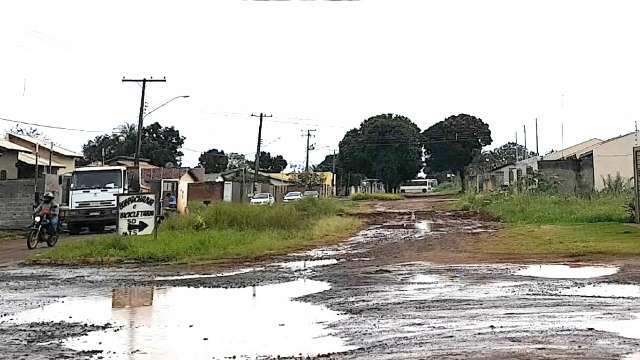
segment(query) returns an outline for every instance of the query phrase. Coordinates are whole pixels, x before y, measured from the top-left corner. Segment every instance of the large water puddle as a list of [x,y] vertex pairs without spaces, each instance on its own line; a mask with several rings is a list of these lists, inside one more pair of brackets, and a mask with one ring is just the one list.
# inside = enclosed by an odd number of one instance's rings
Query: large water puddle
[[221,359],[226,357],[257,358],[268,356],[303,356],[346,351],[351,349],[326,327],[329,323],[343,319],[345,316],[321,306],[298,301],[294,298],[328,290],[331,286],[325,282],[301,279],[295,281],[272,285],[232,289],[175,287],[155,288],[151,292],[143,290],[114,290],[113,296],[68,298],[47,306],[17,314],[15,321],[21,323],[41,321],[81,321],[96,324],[110,323],[116,325],[114,329],[89,333],[85,336],[67,340],[65,345],[76,350],[103,350],[103,356],[113,359]]
[[611,266],[581,266],[573,267],[566,265],[531,265],[516,272],[515,275],[534,277],[564,279],[580,279],[593,278],[612,275],[618,272],[620,268]]

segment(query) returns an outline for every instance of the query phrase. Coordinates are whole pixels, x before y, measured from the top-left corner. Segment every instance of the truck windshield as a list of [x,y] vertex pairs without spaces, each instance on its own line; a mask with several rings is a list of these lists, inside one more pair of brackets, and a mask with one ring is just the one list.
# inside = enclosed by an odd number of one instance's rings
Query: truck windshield
[[85,189],[89,189],[120,188],[122,185],[121,172],[118,170],[105,170],[101,171],[96,171],[76,172],[74,173],[72,182],[74,190]]

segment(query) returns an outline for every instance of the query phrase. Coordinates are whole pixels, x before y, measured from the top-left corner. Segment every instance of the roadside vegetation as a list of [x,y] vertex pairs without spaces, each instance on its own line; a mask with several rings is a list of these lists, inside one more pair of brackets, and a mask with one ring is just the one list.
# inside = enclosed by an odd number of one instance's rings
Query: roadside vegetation
[[524,256],[551,255],[570,258],[581,257],[590,258],[636,256],[640,254],[640,229],[628,223],[632,218],[631,195],[627,192],[602,192],[583,197],[569,195],[531,194],[468,194],[460,198],[455,206],[460,210],[476,211],[484,215],[506,223],[505,227],[496,234],[492,234],[490,241],[484,241],[478,250],[484,252],[512,256]]
[[97,239],[61,242],[59,246],[45,253],[32,257],[30,261],[59,264],[88,263],[110,263],[129,262],[152,263],[157,262],[172,263],[221,262],[250,260],[289,252],[315,246],[335,243],[351,235],[361,227],[361,222],[353,217],[344,216],[344,205],[334,200],[305,199],[294,204],[270,206],[254,206],[235,204],[218,204],[207,207],[192,207],[188,215],[174,216],[161,225],[157,240],[152,236],[125,237],[114,234],[106,235]]
[[396,194],[386,193],[355,193],[350,196],[350,200],[355,201],[395,201],[404,199],[404,197],[400,195]]
[[0,230],[0,241],[7,240],[12,240],[17,238],[21,236],[23,234],[22,233],[18,231],[8,230]]

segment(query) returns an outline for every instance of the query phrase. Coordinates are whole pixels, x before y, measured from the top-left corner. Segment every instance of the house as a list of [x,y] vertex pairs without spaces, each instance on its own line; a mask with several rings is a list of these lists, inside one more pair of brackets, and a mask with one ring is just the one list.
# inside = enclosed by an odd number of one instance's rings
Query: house
[[12,143],[7,140],[0,139],[0,180],[12,180],[18,178],[18,169],[17,165],[21,154],[26,154],[30,153],[30,150],[18,145]]
[[615,177],[619,175],[624,179],[628,181],[634,178],[633,161],[633,147],[638,145],[635,131],[630,133],[615,137],[602,142],[588,152],[582,154],[582,158],[592,157],[593,166],[591,171],[595,190],[600,191],[605,188],[605,181],[608,176]]
[[[0,180],[31,179],[35,177],[36,157],[29,149],[0,138]],[[61,169],[65,169],[65,165],[45,157],[39,156],[37,160],[39,174],[44,174],[48,173],[55,174],[59,173]]]
[[[34,154],[38,151],[38,158],[45,162],[44,166],[48,166],[50,159],[59,174],[68,173],[72,172],[76,166],[75,164],[77,160],[82,158],[82,154],[72,151],[46,141],[23,135],[8,133],[5,140],[28,150],[30,154]],[[35,166],[35,155],[33,155],[33,161],[31,157],[23,158],[23,163],[27,165],[31,165]],[[39,164],[43,164],[40,160]]]
[[571,146],[558,151],[553,151],[543,156],[543,160],[557,160],[571,158],[579,158],[583,154],[590,151],[604,141],[600,139],[594,138]]

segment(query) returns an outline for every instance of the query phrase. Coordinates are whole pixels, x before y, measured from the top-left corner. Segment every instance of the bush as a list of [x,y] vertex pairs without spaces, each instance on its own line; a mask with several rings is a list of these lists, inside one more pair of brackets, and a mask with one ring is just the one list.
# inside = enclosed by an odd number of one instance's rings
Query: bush
[[382,193],[356,193],[351,195],[350,199],[353,201],[390,201],[401,200],[405,198],[400,195],[396,194]]

